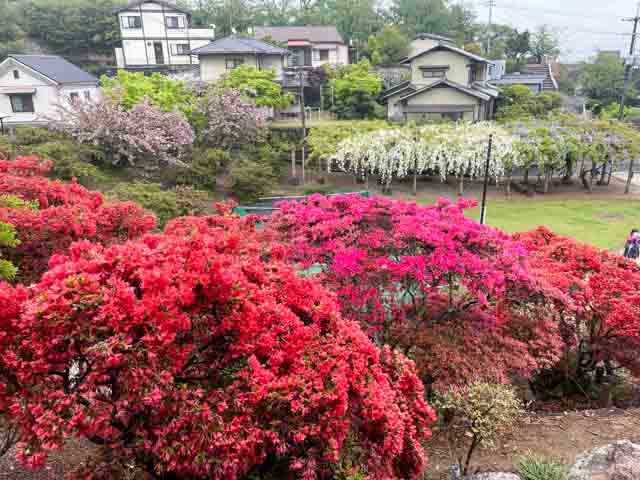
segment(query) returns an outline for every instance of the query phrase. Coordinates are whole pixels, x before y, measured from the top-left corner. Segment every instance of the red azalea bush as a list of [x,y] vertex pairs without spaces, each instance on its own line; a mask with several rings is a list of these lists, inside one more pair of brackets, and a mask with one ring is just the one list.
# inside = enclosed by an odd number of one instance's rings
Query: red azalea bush
[[156,226],[153,215],[131,202],[104,204],[100,193],[89,191],[75,182],[67,183],[50,180],[43,175],[51,169],[51,162],[34,157],[20,157],[13,161],[0,161],[0,195],[10,195],[31,203],[34,208],[0,206],[0,221],[13,225],[21,244],[16,247],[0,247],[0,256],[12,262],[18,269],[17,280],[26,283],[35,282],[46,269],[48,260],[54,253],[65,250],[72,242],[85,239],[102,242],[108,244],[138,237]]
[[[168,225],[166,233],[108,247],[82,242],[73,245],[68,256],[54,255],[50,268],[23,303],[0,308],[0,341],[6,339],[0,359],[3,389],[0,393],[0,405],[8,408],[23,433],[18,455],[28,466],[41,467],[48,452],[59,447],[67,436],[83,437],[106,448],[102,463],[82,470],[81,478],[116,478],[131,466],[167,478],[199,478],[228,479],[267,475],[277,478],[327,478],[359,471],[370,479],[417,478],[425,462],[421,442],[429,437],[434,414],[424,400],[424,390],[411,362],[401,354],[374,346],[356,323],[342,318],[333,296],[311,279],[302,278],[280,258],[284,249],[259,242],[251,224],[226,215],[206,218],[182,218]],[[0,299],[9,287],[0,286]]]
[[516,236],[531,251],[530,266],[532,273],[558,291],[558,295],[554,304],[558,314],[558,321],[564,343],[563,374],[579,380],[592,379],[598,366],[611,372],[617,366],[624,366],[636,375],[640,375],[640,283],[640,268],[637,264],[622,257],[587,245],[581,244],[570,238],[558,236],[542,226],[533,231]]
[[421,369],[425,382],[439,388],[480,378],[504,383],[514,374],[528,376],[535,370],[552,364],[558,359],[561,347],[557,325],[546,298],[551,292],[527,273],[525,259],[527,251],[522,244],[504,233],[465,218],[464,209],[472,204],[466,200],[453,205],[443,200],[436,205],[428,207],[376,197],[368,199],[357,195],[325,197],[316,195],[301,203],[284,203],[267,223],[266,234],[285,243],[288,257],[305,268],[321,269],[320,280],[337,294],[343,314],[358,321],[369,334],[380,343],[400,348],[415,359]]

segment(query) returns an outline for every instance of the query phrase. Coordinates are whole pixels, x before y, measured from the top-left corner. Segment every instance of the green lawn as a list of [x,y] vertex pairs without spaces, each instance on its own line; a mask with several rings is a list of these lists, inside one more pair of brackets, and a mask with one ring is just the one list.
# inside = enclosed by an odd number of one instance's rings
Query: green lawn
[[[640,228],[640,200],[546,200],[515,199],[511,200],[489,201],[487,212],[487,224],[510,232],[527,231],[539,225],[544,225],[559,234],[573,237],[582,242],[591,244],[599,247],[617,251],[621,249],[630,230],[634,227]],[[470,211],[470,215],[477,219],[479,218],[479,207]]]

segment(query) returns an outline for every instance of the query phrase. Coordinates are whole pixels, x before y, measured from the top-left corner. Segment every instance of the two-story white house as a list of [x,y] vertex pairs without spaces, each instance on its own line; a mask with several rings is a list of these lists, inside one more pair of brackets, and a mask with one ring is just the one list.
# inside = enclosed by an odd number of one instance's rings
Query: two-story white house
[[349,50],[342,37],[335,26],[309,26],[261,27],[255,27],[255,37],[260,40],[273,41],[286,46],[290,53],[287,59],[287,67],[317,67],[324,64],[335,65],[349,64]]
[[47,123],[47,118],[54,116],[58,105],[63,105],[76,100],[87,101],[97,98],[99,94],[98,79],[57,55],[16,55],[12,54],[0,64],[0,114],[4,127],[12,127],[18,125],[41,125]]
[[214,38],[214,29],[197,29],[191,28],[191,13],[186,9],[178,6],[171,0],[135,0],[116,11],[120,28],[122,46],[115,49],[115,54],[118,68],[142,69],[146,67],[156,67],[194,65],[198,63],[198,55],[192,55],[191,51],[207,44]]
[[498,90],[487,83],[489,61],[479,56],[459,48],[446,38],[433,35],[421,34],[412,43],[412,54],[400,63],[410,66],[410,79],[383,92],[382,98],[387,104],[388,119],[392,121],[435,121],[447,119],[455,121],[459,120],[478,121],[492,118],[496,99],[499,94]]

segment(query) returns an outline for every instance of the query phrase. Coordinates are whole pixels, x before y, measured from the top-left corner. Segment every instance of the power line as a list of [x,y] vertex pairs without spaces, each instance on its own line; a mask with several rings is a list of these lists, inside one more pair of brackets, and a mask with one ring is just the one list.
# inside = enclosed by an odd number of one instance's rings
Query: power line
[[[612,20],[615,16],[610,13],[604,13],[596,15],[585,15],[581,13],[557,10],[547,8],[531,7],[527,7],[505,4],[501,3],[498,8],[509,10],[542,13],[552,15],[586,19],[597,21],[602,21],[602,17],[610,17]],[[484,2],[483,6],[488,6]]]

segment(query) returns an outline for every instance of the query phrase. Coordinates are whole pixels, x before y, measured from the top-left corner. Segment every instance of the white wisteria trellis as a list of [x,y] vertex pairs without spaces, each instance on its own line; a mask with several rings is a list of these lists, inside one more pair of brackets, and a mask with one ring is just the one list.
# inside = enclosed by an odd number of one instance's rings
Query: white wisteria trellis
[[395,179],[401,179],[413,174],[415,194],[417,176],[425,174],[437,174],[444,182],[449,175],[459,178],[461,194],[464,177],[478,178],[483,174],[486,161],[486,153],[489,136],[493,134],[493,145],[489,168],[489,173],[492,178],[498,180],[522,158],[515,146],[516,137],[497,124],[488,122],[481,122],[476,124],[465,123],[430,125],[418,127],[387,129],[383,129],[354,136],[341,142],[332,159],[338,168],[366,179],[371,175],[378,175],[384,185],[388,185]]

